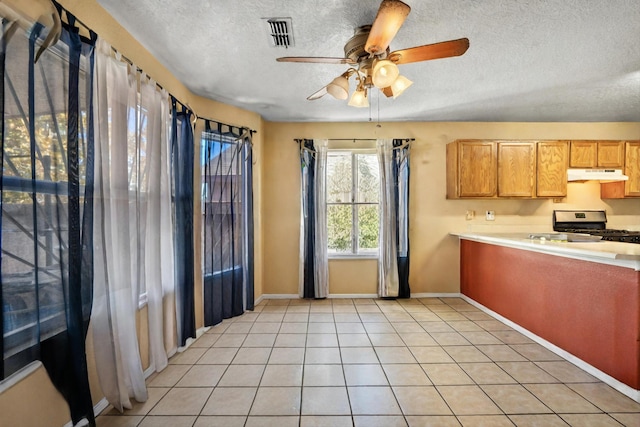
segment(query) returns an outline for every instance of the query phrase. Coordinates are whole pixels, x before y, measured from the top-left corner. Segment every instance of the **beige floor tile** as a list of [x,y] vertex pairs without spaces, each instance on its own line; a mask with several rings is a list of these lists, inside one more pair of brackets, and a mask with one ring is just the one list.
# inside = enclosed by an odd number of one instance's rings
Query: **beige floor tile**
[[262,308],[260,307],[255,309],[253,313],[249,312],[245,312],[245,314],[238,318],[236,322],[249,322],[253,323],[258,317],[262,310]]
[[237,323],[233,323],[228,326],[225,332],[227,334],[246,334],[250,331],[254,324],[255,323],[241,322],[235,322]]
[[400,337],[407,346],[417,346],[415,347],[424,346],[438,346],[437,342],[426,332],[422,331],[423,332],[399,332]]
[[178,388],[176,387],[168,391],[165,395],[150,412],[149,415],[199,415],[207,400],[211,394],[213,388]]
[[279,333],[281,334],[296,333],[301,333],[306,334],[308,323],[304,322],[293,322],[289,323],[282,323]]
[[137,427],[142,420],[144,416],[128,416],[122,415],[118,416],[105,415],[97,417],[96,422],[97,427]]
[[245,427],[298,427],[299,423],[299,416],[249,416],[246,422]]
[[356,308],[352,308],[353,312],[336,312],[336,310],[334,307],[334,316],[335,322],[343,322],[360,323],[360,318],[355,309]]
[[306,304],[302,305],[298,304],[294,304],[294,305],[290,304],[287,308],[286,312],[289,313],[308,313],[310,308],[310,304]]
[[459,385],[474,384],[474,381],[456,364],[420,364],[433,384],[438,385]]
[[333,312],[333,307],[330,305],[318,305],[312,304],[310,307],[310,314],[332,314]]
[[443,348],[456,362],[461,363],[467,363],[490,362],[490,359],[476,348],[477,347],[466,345],[461,345],[459,346],[443,346]]
[[215,342],[222,335],[220,334],[210,334],[206,333],[201,336],[194,342],[192,343],[191,347],[198,348],[198,347],[207,348],[212,346]]
[[349,334],[339,333],[338,336],[338,342],[340,347],[367,347],[372,345],[369,339],[367,334],[347,333]]
[[385,315],[390,322],[411,322],[415,320],[412,316],[405,312],[394,312],[390,313],[386,313]]
[[336,364],[320,364],[316,365],[305,365],[304,370],[304,376],[303,383],[305,387],[312,386],[344,386],[345,384],[343,369],[342,365]]
[[468,341],[475,345],[498,345],[503,343],[488,332],[484,331],[460,331],[460,334],[464,336]]
[[197,418],[197,419],[193,427],[244,427],[246,419],[246,416],[201,416]]
[[247,335],[243,333],[225,333],[213,344],[212,348],[223,348],[221,347],[230,348],[237,348],[241,347]]
[[298,387],[302,386],[302,377],[303,365],[268,365],[265,369],[260,385],[261,386],[278,387],[276,386],[285,387]]
[[207,350],[206,348],[189,348],[184,351],[176,354],[176,355],[169,359],[169,364],[182,364],[191,365],[197,362]]
[[352,304],[348,305],[343,305],[337,304],[339,305],[333,305],[333,310],[334,316],[337,314],[357,314],[356,306]]
[[403,346],[404,347],[375,347],[374,349],[381,363],[390,363],[397,364],[408,363],[412,364],[417,362],[415,358],[411,352],[408,348]]
[[461,425],[457,420],[456,416],[406,416],[406,419],[410,427],[460,427]]
[[493,331],[491,331],[492,335],[493,335],[505,344],[513,345],[522,344],[533,344],[534,342],[521,333],[514,330],[510,328]]
[[617,420],[626,427],[640,427],[640,416],[636,413],[610,413],[609,415]]
[[266,365],[230,365],[220,380],[218,384],[221,387],[249,387],[258,386],[258,385]]
[[[358,308],[358,313],[363,324],[372,323],[381,323],[387,321],[386,317],[377,309],[371,309],[367,308],[365,312],[362,309]],[[367,305],[363,307],[368,307]]]
[[302,387],[302,402],[301,415],[351,415],[346,387]]
[[493,318],[489,315],[481,311],[475,311],[473,312],[467,312],[463,313],[465,316],[471,320],[476,321],[489,320],[493,320]]
[[458,420],[461,422],[463,427],[513,427],[513,423],[511,422],[507,416],[501,415],[469,415],[465,416],[458,416]]
[[242,347],[273,347],[277,335],[274,333],[269,333],[257,334],[249,333],[246,338],[242,344]]
[[395,328],[390,323],[385,320],[381,322],[368,322],[363,324],[365,329],[367,333],[372,334],[392,333],[395,334],[396,332]]
[[329,309],[328,312],[323,313],[319,312],[313,312],[313,310],[311,310],[312,312],[309,316],[309,323],[333,323],[334,319],[333,314],[331,309]]
[[363,387],[348,387],[349,398],[351,405],[353,415],[400,415],[401,411],[390,387],[381,387],[365,386]]
[[307,333],[312,334],[316,334],[320,333],[325,334],[335,334],[336,332],[335,323],[329,322],[316,322],[314,323],[309,323]]
[[258,322],[253,324],[249,332],[251,334],[261,334],[274,333],[278,333],[282,323],[276,322]]
[[426,347],[414,347],[412,346],[408,348],[412,353],[416,360],[420,363],[454,363],[454,361],[443,348],[438,346]]
[[480,332],[485,331],[474,322],[470,320],[459,320],[457,321],[449,321],[448,323],[455,331],[460,332]]
[[525,387],[540,400],[557,414],[570,413],[596,413],[601,411],[575,392],[563,384],[526,384]]
[[439,322],[442,320],[436,314],[430,311],[426,312],[422,312],[412,313],[412,316],[416,321],[421,322]]
[[191,365],[168,365],[164,370],[156,374],[151,378],[147,382],[148,387],[173,387],[184,375],[191,367]]
[[274,343],[274,347],[305,347],[306,341],[306,334],[296,333],[287,333],[283,334],[278,334]]
[[284,312],[280,313],[274,312],[266,312],[264,311],[257,317],[256,322],[268,322],[273,323],[282,322],[285,314]]
[[437,389],[455,415],[483,415],[502,414],[501,410],[490,400],[479,386],[463,385],[461,386],[437,386]]
[[463,321],[467,319],[464,315],[458,312],[437,312],[438,317],[445,321]]
[[408,425],[403,416],[354,416],[354,426],[357,427],[407,427]]
[[338,347],[337,334],[326,334],[321,333],[317,334],[308,334],[307,338],[306,347]]
[[496,403],[505,414],[538,414],[551,413],[551,410],[548,408],[526,389],[521,384],[513,385],[485,385],[481,386],[482,390]]
[[496,362],[503,361],[528,361],[525,357],[515,351],[509,346],[504,344],[498,345],[479,345],[476,347],[491,359],[491,360]]
[[208,349],[198,361],[197,364],[222,364],[226,365],[231,363],[238,351],[238,347],[231,347],[219,348],[213,347]]
[[380,364],[354,364],[350,365],[343,365],[344,373],[347,386],[375,386],[388,385],[388,382]]
[[538,362],[535,364],[563,383],[579,383],[598,382],[599,380],[586,372],[567,361],[562,361]]
[[267,364],[303,364],[304,362],[305,348],[273,348]]
[[562,361],[563,359],[559,356],[547,349],[536,343],[531,344],[516,344],[510,345],[514,350],[521,354],[528,359],[532,361]]
[[518,382],[522,384],[531,383],[556,383],[559,381],[547,373],[531,362],[497,362],[498,367],[499,366]]
[[[315,348],[307,348],[305,354],[305,364],[322,364],[341,363],[341,358],[340,349],[336,347],[317,347]],[[369,351],[373,352],[372,347]]]
[[517,383],[514,379],[503,370],[495,363],[461,363],[459,366],[478,384],[513,384]]
[[393,387],[393,391],[401,407],[403,414],[408,415],[448,415],[453,414],[434,386],[413,386],[411,387]]
[[466,345],[470,345],[469,341],[466,340],[460,333],[454,332],[429,332],[431,336],[435,339],[438,344],[442,346],[451,346]]
[[176,385],[178,387],[215,387],[227,368],[225,365],[193,365],[191,368]]
[[358,323],[354,322],[350,323],[346,322],[336,322],[336,330],[338,334],[365,334],[366,331],[362,323],[358,322]]
[[476,323],[485,330],[492,332],[495,331],[511,331],[512,329],[511,327],[497,320],[491,318],[489,319],[485,319],[475,320]]
[[532,415],[510,415],[509,417],[516,426],[521,427],[567,427],[567,425],[558,415],[552,414],[544,414],[542,415],[536,414]]
[[192,427],[196,419],[196,416],[146,416],[143,420],[137,427]]
[[300,427],[353,427],[351,416],[301,416],[300,421]]
[[[283,326],[284,324],[285,323],[308,323],[309,313],[295,313],[287,312],[284,317],[283,320]],[[282,332],[281,329],[280,332]]]
[[608,385],[603,383],[585,383],[581,384],[568,384],[568,387],[575,391],[603,411],[608,413],[627,412],[636,412],[640,423],[640,403],[637,402],[619,392]]
[[340,348],[340,353],[342,357],[342,364],[364,364],[379,363],[376,353],[372,347],[350,347],[346,348]]
[[300,415],[301,393],[301,387],[260,387],[257,392],[249,416],[267,416],[271,415],[275,416],[296,415]]
[[561,414],[560,417],[564,419],[568,424],[572,426],[587,427],[620,427],[620,423],[610,416],[606,414]]
[[439,321],[439,317],[438,320],[420,321],[420,325],[424,328],[426,332],[430,333],[452,333],[456,331],[445,322],[440,320]]
[[427,376],[419,364],[383,364],[382,367],[391,386],[418,386],[431,385],[431,383]]
[[[166,388],[150,387],[147,389],[148,393],[148,398],[146,402],[138,402],[134,399],[131,399],[132,407],[131,409],[125,409],[124,415],[130,416],[137,415],[146,415],[166,394],[171,388]],[[103,413],[105,415],[114,415],[118,416],[122,414],[110,405]]]
[[255,396],[257,389],[256,387],[219,387],[213,390],[209,399],[203,409],[201,415],[216,415],[220,416],[237,415],[248,415]]
[[369,338],[373,346],[390,346],[395,347],[404,346],[405,344],[397,333],[369,333]]
[[404,334],[415,333],[423,333],[425,332],[421,325],[415,321],[410,322],[402,322],[391,324],[396,331],[400,335]]
[[237,352],[231,364],[266,364],[272,351],[271,347],[256,348],[252,348],[242,347]]

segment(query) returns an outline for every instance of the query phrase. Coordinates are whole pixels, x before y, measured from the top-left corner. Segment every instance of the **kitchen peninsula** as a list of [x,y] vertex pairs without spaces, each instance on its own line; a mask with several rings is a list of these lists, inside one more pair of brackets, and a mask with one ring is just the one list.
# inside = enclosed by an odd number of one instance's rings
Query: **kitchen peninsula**
[[609,242],[562,242],[534,240],[524,233],[497,234],[483,233],[451,233],[460,238],[460,293],[610,376],[619,386],[628,390],[621,390],[636,400],[640,399],[640,244]]

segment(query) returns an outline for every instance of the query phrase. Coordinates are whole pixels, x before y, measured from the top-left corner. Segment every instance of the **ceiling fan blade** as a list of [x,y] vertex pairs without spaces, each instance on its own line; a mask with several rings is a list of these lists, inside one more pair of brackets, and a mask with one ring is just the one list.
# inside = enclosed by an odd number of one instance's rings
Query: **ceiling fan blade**
[[383,0],[381,4],[376,17],[372,25],[365,47],[365,51],[371,54],[376,55],[384,53],[404,22],[411,9],[408,5],[399,0]]
[[465,53],[469,46],[469,41],[466,37],[461,39],[453,40],[432,44],[409,48],[401,50],[395,51],[389,54],[389,59],[397,64],[403,64],[436,59],[459,56]]
[[307,96],[307,100],[315,100],[320,98],[327,94],[327,88],[326,86],[324,87],[308,97]]
[[354,65],[355,63],[354,61],[348,58],[322,57],[282,57],[275,59],[279,62],[290,62],[313,63],[319,63],[342,64],[347,64]]

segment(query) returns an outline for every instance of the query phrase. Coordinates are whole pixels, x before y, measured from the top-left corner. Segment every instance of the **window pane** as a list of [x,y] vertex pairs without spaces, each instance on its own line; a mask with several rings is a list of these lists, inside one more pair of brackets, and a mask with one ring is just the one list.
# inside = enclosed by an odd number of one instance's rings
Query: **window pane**
[[351,153],[329,153],[327,159],[327,203],[351,203],[352,199],[352,174]]
[[364,203],[378,203],[379,199],[379,169],[377,157],[375,154],[360,154],[356,156],[358,172],[357,202]]
[[353,222],[351,205],[329,205],[327,208],[328,245],[328,252],[345,252],[350,253],[352,250],[352,226]]
[[358,208],[358,244],[359,248],[358,252],[377,251],[378,246],[379,226],[378,205],[360,205]]

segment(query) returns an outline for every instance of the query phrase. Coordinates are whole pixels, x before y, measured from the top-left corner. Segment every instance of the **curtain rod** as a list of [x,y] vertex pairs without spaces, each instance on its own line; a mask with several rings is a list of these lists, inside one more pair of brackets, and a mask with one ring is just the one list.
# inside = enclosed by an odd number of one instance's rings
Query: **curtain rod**
[[[354,141],[352,142],[361,141],[376,141],[379,139],[365,138],[326,138],[330,141]],[[415,138],[390,138],[393,139],[398,139],[403,140],[406,142],[411,142],[415,141]],[[304,138],[296,138],[298,139],[294,139],[294,142],[298,143],[300,141],[306,139]],[[308,139],[310,138],[305,138]]]
[[[188,108],[194,115],[196,119],[214,121],[212,122],[221,123],[211,119],[209,119],[198,115],[191,106],[176,97],[168,91],[167,92],[171,97],[184,107]],[[114,47],[110,45],[112,50],[116,53],[118,53],[121,58],[131,66],[136,68],[136,72],[147,74],[141,68],[134,64],[134,62],[126,56],[120,52]],[[76,17],[75,22],[83,27],[88,31],[92,32],[93,30],[86,24]],[[245,126],[232,126],[237,128],[246,129],[253,134],[258,132]],[[154,79],[156,86],[162,90],[166,90],[163,86]],[[61,9],[68,13],[72,13],[61,5],[54,0],[55,3],[59,5]],[[223,125],[231,126],[233,125],[228,125],[223,123]],[[76,16],[72,14],[74,17]]]

